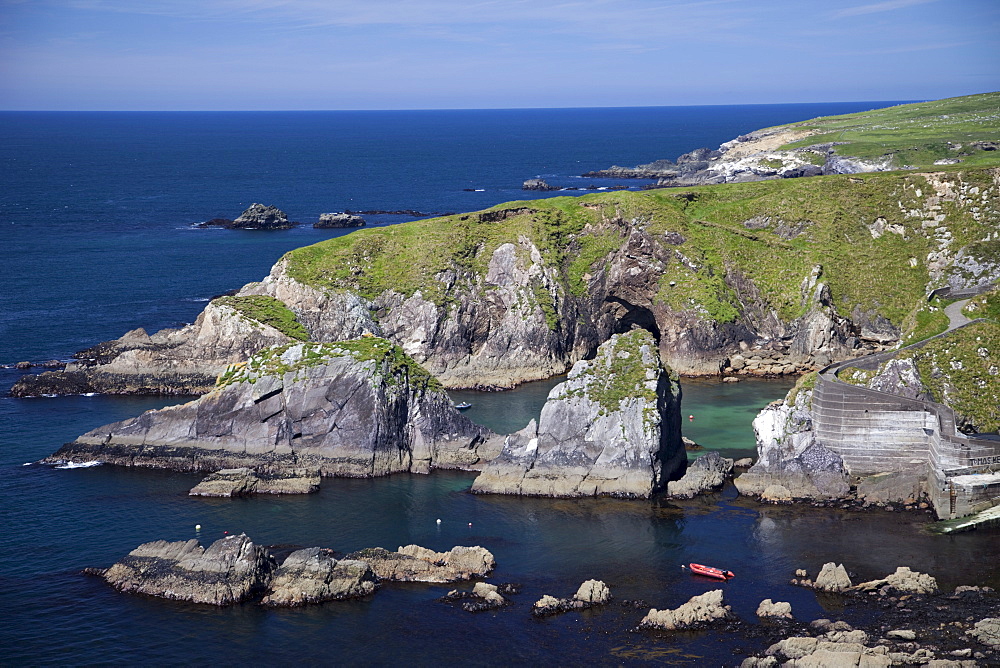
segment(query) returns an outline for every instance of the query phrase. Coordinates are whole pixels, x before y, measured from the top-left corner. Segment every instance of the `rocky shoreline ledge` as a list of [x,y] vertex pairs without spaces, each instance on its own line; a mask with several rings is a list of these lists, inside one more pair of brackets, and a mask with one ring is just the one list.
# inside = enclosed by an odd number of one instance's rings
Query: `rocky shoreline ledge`
[[[630,630],[669,643],[672,634],[699,630],[738,635],[749,645],[762,650],[735,649],[740,668],[772,668],[776,666],[933,666],[937,668],[970,668],[997,664],[1000,658],[1000,596],[989,587],[959,586],[952,592],[940,592],[934,577],[902,567],[883,578],[853,586],[844,565],[827,563],[812,580],[803,569],[796,572],[790,583],[815,590],[864,623],[825,619],[797,620],[790,604],[768,598],[761,601],[754,620],[740,618],[726,602],[724,588],[710,589],[674,609],[651,608]],[[477,579],[471,590],[454,589],[438,601],[459,605],[468,612],[525,613],[540,618],[609,606],[613,601],[611,587],[601,580],[589,579],[568,599],[545,594],[527,610],[513,599],[521,590],[520,585],[482,582],[497,569],[493,554],[481,547],[456,547],[442,554],[413,544],[393,552],[376,547],[341,556],[327,548],[315,547],[292,550],[280,562],[269,549],[255,545],[245,534],[226,536],[203,549],[196,540],[144,543],[110,567],[86,569],[121,592],[221,606],[249,601],[271,607],[291,607],[372,596],[380,587],[396,582],[450,583]],[[623,616],[649,606],[644,601],[620,601]]]

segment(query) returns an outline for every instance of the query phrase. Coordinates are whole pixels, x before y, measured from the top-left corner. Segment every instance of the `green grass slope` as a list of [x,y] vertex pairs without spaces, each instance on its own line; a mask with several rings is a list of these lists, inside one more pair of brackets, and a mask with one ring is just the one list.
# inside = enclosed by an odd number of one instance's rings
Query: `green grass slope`
[[882,315],[898,326],[924,303],[927,288],[940,286],[944,278],[933,279],[928,256],[974,246],[989,256],[993,242],[981,242],[1000,226],[1000,172],[989,168],[934,173],[893,172],[792,179],[639,192],[622,191],[504,204],[482,213],[447,216],[388,227],[362,230],[287,253],[288,273],[299,281],[324,289],[351,289],[370,299],[389,289],[407,296],[420,289],[424,297],[442,305],[450,300],[455,283],[445,276],[463,275],[482,282],[492,253],[501,244],[527,237],[537,246],[546,265],[555,268],[567,294],[585,294],[588,275],[597,273],[623,244],[630,229],[641,229],[675,253],[663,271],[658,298],[675,310],[693,310],[716,322],[730,322],[739,316],[740,302],[723,278],[733,270],[754,281],[767,303],[785,320],[804,314],[801,284],[817,266],[839,312],[848,316],[857,309]]
[[789,125],[789,129],[810,131],[812,136],[781,147],[789,149],[833,142],[842,143],[834,148],[838,155],[871,159],[890,158],[895,168],[926,168],[943,159],[958,159],[966,166],[1000,165],[1000,92],[995,92],[903,105],[852,114],[819,118]]

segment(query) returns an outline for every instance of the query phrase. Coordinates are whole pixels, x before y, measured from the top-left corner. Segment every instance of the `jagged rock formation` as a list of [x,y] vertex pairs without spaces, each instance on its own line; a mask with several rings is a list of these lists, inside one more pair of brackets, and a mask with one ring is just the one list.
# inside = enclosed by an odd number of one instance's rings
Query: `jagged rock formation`
[[724,458],[717,452],[712,451],[704,454],[689,464],[683,477],[676,481],[667,482],[667,495],[677,498],[691,498],[699,494],[710,491],[722,486],[727,478],[732,474],[734,463],[733,459]]
[[431,376],[398,348],[384,339],[372,337],[334,344],[297,343],[270,348],[223,374],[216,389],[195,401],[158,410],[134,418],[95,429],[60,449],[48,461],[101,461],[117,465],[198,470],[250,467],[263,478],[283,469],[310,467],[327,476],[369,477],[405,471],[425,473],[432,467],[477,469],[500,449],[500,438],[461,415]]
[[207,549],[201,547],[195,539],[175,542],[157,541],[141,545],[102,574],[106,581],[120,591],[215,605],[226,605],[242,601],[264,590],[277,566],[273,557],[264,549],[253,544],[244,533],[217,540]]
[[811,427],[811,415],[808,408],[811,393],[807,389],[796,393],[792,405],[784,401],[774,402],[763,410],[752,423],[757,439],[758,461],[744,473],[735,479],[736,488],[742,495],[775,497],[775,487],[782,487],[790,499],[824,499],[845,497],[850,491],[847,472],[840,457],[828,449],[816,443]]
[[316,229],[338,228],[351,228],[362,227],[366,225],[365,219],[358,215],[339,212],[325,213],[320,214],[318,222],[312,225]]
[[290,223],[286,214],[276,207],[257,203],[253,203],[238,217],[233,221],[232,228],[237,229],[257,229],[266,230],[288,229],[295,224]]
[[834,564],[832,561],[824,564],[813,585],[814,588],[822,591],[835,592],[841,592],[849,590],[852,586],[851,580],[843,564]]
[[612,598],[610,590],[604,582],[594,579],[583,582],[573,597],[566,599],[557,598],[546,594],[532,605],[532,614],[536,616],[546,616],[574,610],[581,610],[607,604]]
[[332,551],[317,547],[296,550],[289,555],[274,573],[268,587],[268,593],[260,603],[274,607],[290,607],[333,600],[363,597],[374,593],[378,586],[378,579],[367,562],[347,559],[338,560],[333,557]]
[[537,424],[533,421],[520,431],[507,437],[501,453],[484,467],[472,486],[472,492],[563,497],[592,496],[648,497],[681,471],[687,458],[680,438],[680,388],[659,360],[652,334],[637,328],[626,334],[616,335],[600,347],[594,361],[576,363],[565,381],[552,389]]
[[724,604],[723,590],[712,590],[704,594],[692,597],[688,602],[673,610],[659,610],[652,608],[639,624],[639,628],[654,628],[666,630],[674,630],[701,627],[731,618],[732,614],[730,606]]
[[497,566],[494,557],[487,549],[477,546],[470,547],[458,546],[447,552],[440,553],[415,545],[408,545],[393,552],[380,548],[368,548],[351,554],[346,558],[367,562],[381,580],[408,582],[434,582],[441,583],[454,582],[487,575]]
[[211,474],[188,492],[190,496],[221,497],[234,497],[255,494],[306,494],[318,491],[321,478],[318,470],[298,469],[281,469],[259,473],[249,468],[224,469]]

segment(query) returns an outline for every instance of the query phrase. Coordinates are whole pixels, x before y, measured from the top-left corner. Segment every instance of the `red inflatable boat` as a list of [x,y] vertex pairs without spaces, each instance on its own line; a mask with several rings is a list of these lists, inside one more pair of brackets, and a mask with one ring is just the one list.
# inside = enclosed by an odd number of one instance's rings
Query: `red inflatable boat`
[[728,580],[736,575],[731,571],[721,569],[694,563],[690,563],[689,567],[692,573],[721,580]]

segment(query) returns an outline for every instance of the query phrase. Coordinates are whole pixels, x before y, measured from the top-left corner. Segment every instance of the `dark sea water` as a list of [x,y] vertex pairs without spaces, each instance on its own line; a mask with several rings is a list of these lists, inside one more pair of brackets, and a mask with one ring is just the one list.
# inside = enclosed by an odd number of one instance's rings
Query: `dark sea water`
[[[325,479],[320,493],[303,497],[222,500],[187,497],[198,475],[104,467],[63,470],[31,464],[88,429],[178,400],[95,396],[19,399],[3,396],[0,410],[0,665],[385,664],[610,664],[737,665],[754,641],[714,632],[666,636],[631,631],[647,610],[614,606],[535,621],[528,609],[543,594],[569,597],[586,578],[607,581],[617,601],[640,598],[652,607],[674,607],[718,585],[693,578],[678,567],[688,561],[716,563],[739,575],[722,587],[736,614],[750,621],[761,598],[790,601],[799,620],[852,614],[787,583],[795,568],[817,569],[827,560],[842,562],[865,579],[881,576],[903,564],[932,573],[944,584],[1000,584],[996,555],[1000,538],[995,530],[948,537],[926,535],[922,516],[761,506],[737,497],[732,486],[713,496],[684,502],[496,498],[467,494],[472,474],[439,473],[370,480]],[[141,325],[151,331],[193,320],[208,298],[262,277],[286,250],[344,233],[305,227],[276,233],[193,229],[190,224],[219,216],[233,218],[254,200],[275,205],[307,224],[324,211],[412,209],[427,213],[474,210],[510,200],[541,196],[519,190],[522,180],[539,176],[558,186],[587,185],[577,174],[615,164],[637,164],[720,143],[761,126],[876,107],[886,103],[735,107],[421,112],[172,113],[0,113],[0,238],[4,284],[0,294],[0,364],[58,358]],[[250,604],[221,609],[122,595],[80,569],[107,566],[144,541],[198,538],[206,545],[227,532],[245,532],[260,544],[330,547],[342,553],[366,547],[483,545],[495,554],[499,567],[490,581],[524,585],[511,608],[475,615],[436,601],[451,587],[430,585],[388,586],[366,601],[332,603],[298,610],[264,610]],[[730,457],[753,453],[751,420],[762,406],[787,392],[789,382],[684,381],[685,435]],[[537,414],[555,379],[500,393],[454,392],[454,399],[473,402],[468,416],[503,432],[518,429]],[[0,388],[4,393],[20,372],[0,368]],[[394,224],[408,217],[374,216],[372,224]]]

